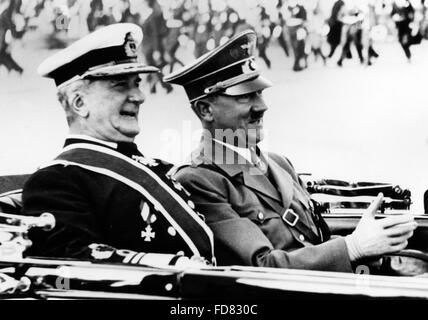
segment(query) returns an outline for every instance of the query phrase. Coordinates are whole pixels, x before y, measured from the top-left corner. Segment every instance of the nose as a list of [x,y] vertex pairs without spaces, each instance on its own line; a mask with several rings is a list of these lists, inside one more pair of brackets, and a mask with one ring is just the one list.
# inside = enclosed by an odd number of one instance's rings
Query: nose
[[253,111],[258,112],[264,112],[268,110],[268,107],[262,95],[262,93],[257,93],[257,95],[254,101],[252,108]]
[[135,88],[131,90],[128,97],[128,101],[135,104],[141,105],[145,100],[145,96],[143,92],[138,88]]

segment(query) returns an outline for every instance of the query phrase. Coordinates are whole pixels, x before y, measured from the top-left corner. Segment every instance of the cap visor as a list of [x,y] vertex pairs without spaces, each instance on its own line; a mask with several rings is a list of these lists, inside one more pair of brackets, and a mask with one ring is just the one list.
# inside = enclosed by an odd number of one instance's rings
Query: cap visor
[[104,77],[118,75],[132,74],[147,73],[152,73],[159,72],[159,69],[153,66],[148,66],[141,63],[127,63],[125,64],[121,64],[110,66],[101,67],[94,70],[87,71],[83,76],[84,78],[89,77]]
[[260,76],[256,78],[251,80],[240,83],[231,87],[228,87],[224,92],[226,95],[235,96],[246,94],[262,90],[272,86],[272,82],[267,79]]

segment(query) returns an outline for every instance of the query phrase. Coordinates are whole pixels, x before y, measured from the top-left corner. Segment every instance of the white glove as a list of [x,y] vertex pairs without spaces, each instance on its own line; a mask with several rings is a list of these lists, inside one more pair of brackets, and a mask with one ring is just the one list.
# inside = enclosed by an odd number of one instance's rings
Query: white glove
[[185,256],[180,256],[177,261],[174,265],[178,267],[193,268],[201,268],[206,267],[208,266],[206,261],[202,258],[200,257],[194,256],[191,258],[189,258]]
[[345,237],[346,242],[351,261],[354,261],[363,258],[380,256],[384,254],[400,251],[406,247],[408,243],[407,241],[412,235],[417,226],[412,215],[408,214],[389,216],[382,219],[375,219],[375,215],[383,200],[383,194],[379,193],[377,197],[371,204],[364,213],[353,233]]

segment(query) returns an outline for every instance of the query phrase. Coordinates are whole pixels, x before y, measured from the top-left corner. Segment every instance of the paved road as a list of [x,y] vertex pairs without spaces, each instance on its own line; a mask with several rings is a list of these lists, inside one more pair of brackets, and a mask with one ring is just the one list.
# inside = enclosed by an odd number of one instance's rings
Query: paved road
[[[428,42],[414,48],[414,59],[411,64],[407,63],[398,45],[394,43],[378,45],[381,56],[373,67],[360,66],[356,61],[346,61],[342,69],[332,63],[325,67],[320,62],[312,63],[311,68],[300,73],[291,72],[291,59],[286,59],[277,47],[270,48],[268,52],[273,59],[273,68],[269,70],[259,61],[265,75],[275,83],[274,87],[265,91],[265,98],[270,108],[265,117],[265,125],[268,135],[263,147],[288,155],[299,172],[312,172],[315,176],[359,181],[364,180],[394,183],[412,189],[414,202],[413,208],[415,212],[422,213],[422,194],[428,187],[428,129],[424,122],[428,120],[428,96],[426,82],[428,67]],[[0,174],[31,172],[41,163],[53,157],[60,148],[66,132],[66,124],[60,106],[56,101],[54,85],[48,80],[40,79],[35,72],[36,67],[43,58],[50,54],[47,50],[34,48],[37,44],[17,44],[14,48],[15,57],[27,70],[22,79],[15,74],[7,75],[0,69],[0,141],[2,148],[0,156]],[[179,87],[169,96],[159,87],[158,94],[148,96],[141,113],[143,133],[137,140],[146,155],[163,158],[176,162],[182,161],[197,143],[199,124],[188,105],[183,91]],[[189,61],[189,53],[181,52],[185,60]]]

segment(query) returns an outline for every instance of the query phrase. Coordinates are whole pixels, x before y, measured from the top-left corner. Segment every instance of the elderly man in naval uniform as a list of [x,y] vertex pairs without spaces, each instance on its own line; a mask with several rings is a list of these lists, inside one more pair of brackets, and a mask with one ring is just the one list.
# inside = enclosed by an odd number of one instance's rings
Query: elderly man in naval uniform
[[[52,213],[56,220],[56,227],[49,232],[35,231],[30,234],[33,244],[28,253],[32,255],[53,257],[86,258],[114,257],[121,262],[141,264],[147,254],[154,253],[166,254],[173,260],[182,257],[213,263],[214,259],[212,232],[203,221],[204,217],[198,213],[183,187],[168,174],[172,165],[160,160],[148,158],[139,151],[133,139],[140,133],[139,118],[139,109],[146,99],[141,88],[141,74],[158,72],[157,68],[138,62],[137,50],[143,38],[141,28],[134,24],[122,23],[108,26],[93,32],[45,60],[39,67],[38,72],[43,76],[53,79],[57,87],[59,100],[64,110],[69,128],[69,134],[59,155],[32,175],[24,186],[23,195],[23,214],[32,216],[47,212]],[[117,256],[115,249],[122,249]]]

